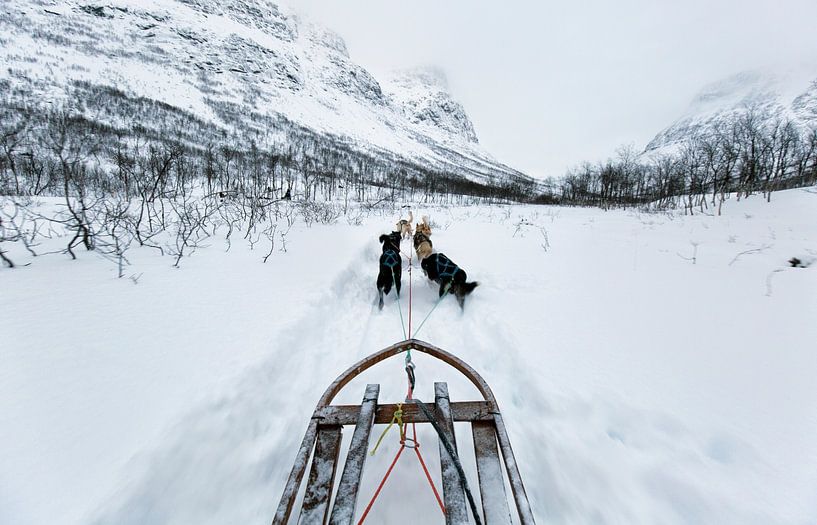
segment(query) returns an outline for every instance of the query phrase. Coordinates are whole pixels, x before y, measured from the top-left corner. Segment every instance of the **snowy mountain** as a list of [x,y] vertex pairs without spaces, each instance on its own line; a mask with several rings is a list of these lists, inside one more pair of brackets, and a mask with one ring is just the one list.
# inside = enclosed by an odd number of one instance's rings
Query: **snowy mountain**
[[383,88],[392,104],[401,109],[406,118],[415,124],[419,124],[431,129],[441,129],[447,131],[453,136],[461,140],[476,144],[478,140],[473,125],[461,104],[454,100],[448,91],[447,79],[441,69],[427,68],[396,73],[384,80]]
[[742,72],[704,87],[695,97],[683,115],[672,124],[657,134],[646,147],[647,152],[658,151],[681,143],[696,133],[714,129],[720,125],[732,122],[740,116],[751,110],[761,115],[789,120],[803,127],[814,126],[817,122],[817,65],[786,67]]
[[[182,120],[179,128],[194,130],[179,135],[190,142],[202,142],[212,127],[217,135],[250,137],[260,145],[287,144],[294,134],[316,136],[346,151],[386,160],[394,166],[423,173],[435,172],[484,184],[530,183],[532,179],[496,160],[478,144],[475,130],[463,107],[449,93],[444,75],[435,69],[398,73],[381,84],[372,74],[352,60],[341,37],[265,0],[43,0],[6,0],[0,18],[0,85],[15,104],[40,106],[79,102],[87,118],[118,129],[140,126],[152,129],[168,119]],[[144,117],[146,103],[164,111],[151,122]]]

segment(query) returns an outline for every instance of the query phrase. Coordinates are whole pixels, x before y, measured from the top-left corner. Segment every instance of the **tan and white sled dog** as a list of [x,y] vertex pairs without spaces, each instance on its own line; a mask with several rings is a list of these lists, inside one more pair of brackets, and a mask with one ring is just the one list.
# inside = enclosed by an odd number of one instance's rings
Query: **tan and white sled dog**
[[423,216],[422,222],[416,224],[413,240],[415,250],[419,259],[422,260],[429,256],[432,252],[433,245],[430,238],[431,234],[431,230],[427,215]]
[[411,210],[409,210],[408,215],[408,219],[400,219],[396,224],[395,231],[400,233],[402,238],[411,238],[412,234],[412,227],[413,215]]

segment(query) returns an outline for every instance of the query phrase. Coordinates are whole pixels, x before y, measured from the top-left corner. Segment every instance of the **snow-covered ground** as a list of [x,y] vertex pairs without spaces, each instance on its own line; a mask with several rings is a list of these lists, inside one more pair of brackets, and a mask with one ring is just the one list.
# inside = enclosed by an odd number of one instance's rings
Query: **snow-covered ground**
[[[499,400],[531,502],[540,523],[817,523],[817,263],[806,269],[787,267],[788,258],[817,259],[817,193],[794,189],[775,195],[769,205],[758,196],[725,205],[723,217],[523,206],[415,210],[415,218],[427,212],[434,223],[433,243],[482,283],[461,312],[451,297],[436,309],[417,337],[459,355],[484,375]],[[113,264],[83,252],[78,262],[54,255],[36,258],[30,266],[0,272],[0,524],[218,524],[269,523],[313,406],[326,386],[353,361],[404,338],[393,295],[381,313],[374,304],[379,236],[397,217],[370,217],[361,223],[293,228],[287,248],[262,264],[262,254],[235,242],[229,253],[215,240],[176,267],[150,250],[132,250],[129,272],[140,279],[117,279]],[[404,456],[368,523],[443,523],[413,458]],[[382,383],[381,400],[400,401],[406,388],[401,357],[379,364],[347,387],[338,402],[358,403],[366,382]],[[418,398],[433,399],[433,381],[449,381],[453,400],[473,398],[474,392],[452,369],[417,355]],[[397,447],[394,432],[367,465],[359,510]],[[416,267],[412,275],[415,326],[432,308],[437,293]],[[436,438],[426,429],[419,435],[432,471],[438,466]],[[458,443],[466,456],[471,437],[458,425]],[[10,253],[24,263],[24,253],[17,246]]]

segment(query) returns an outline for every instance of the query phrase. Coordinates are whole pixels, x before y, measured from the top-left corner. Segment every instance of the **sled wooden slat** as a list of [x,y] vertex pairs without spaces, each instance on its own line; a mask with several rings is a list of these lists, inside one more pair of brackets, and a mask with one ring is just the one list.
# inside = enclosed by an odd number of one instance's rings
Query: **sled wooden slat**
[[[505,473],[510,486],[519,522],[523,525],[536,525],[501,413],[489,386],[475,370],[454,355],[419,340],[410,339],[381,350],[360,361],[345,371],[329,386],[320,399],[307,428],[287,481],[272,525],[284,525],[288,523],[311,456],[312,461],[299,516],[299,523],[322,525],[327,522],[346,525],[353,524],[362,473],[368,452],[373,424],[389,424],[397,408],[396,404],[378,405],[379,385],[367,385],[362,405],[331,405],[332,401],[341,389],[362,372],[385,359],[409,350],[421,352],[447,363],[467,377],[482,395],[483,400],[451,402],[446,383],[434,383],[435,402],[427,405],[456,450],[454,422],[470,422],[474,444],[475,458],[458,458],[465,464],[475,459],[479,481],[479,493],[473,495],[480,498],[486,525],[508,524],[512,518],[509,497],[505,488]],[[468,524],[469,512],[459,472],[440,441],[442,489],[445,502],[447,524]],[[340,481],[335,484],[343,424],[355,426]],[[428,423],[430,419],[413,403],[402,403],[403,422]],[[336,495],[334,503],[331,498],[334,491]]]
[[353,523],[359,486],[366,458],[368,454],[369,439],[374,419],[379,392],[379,384],[369,384],[367,386],[352,439],[330,519],[330,525],[348,525]]
[[319,425],[318,430],[315,449],[301,512],[299,519],[299,524],[306,525],[320,523],[325,523],[328,512],[337,465],[342,435],[342,427],[338,425]]
[[506,495],[501,463],[499,457],[496,436],[496,429],[493,421],[474,421],[471,425],[483,512],[486,525],[511,524],[511,518]]
[[498,411],[494,417],[498,442],[501,451],[519,516],[521,525],[533,525],[535,522],[533,515],[511,446],[509,438],[501,415]]
[[[489,401],[469,401],[465,402],[451,402],[450,407],[454,422],[465,422],[485,420],[493,422],[495,410]],[[356,424],[361,406],[355,405],[333,405],[317,409],[313,417],[319,420],[321,424],[346,425]],[[416,405],[409,403],[403,403],[402,408],[404,422],[429,423],[428,419]],[[397,409],[397,404],[382,404],[377,407],[374,424],[388,424],[392,419],[394,413]],[[436,409],[436,405],[429,403],[428,407],[433,413]]]
[[[439,446],[442,474],[443,496],[446,513],[446,525],[468,524],[468,517],[465,494],[461,483],[459,474],[452,458],[440,439]],[[435,415],[446,436],[454,448],[455,452],[457,451],[452,417],[450,408],[447,384],[438,382],[434,384],[436,409]]]
[[313,418],[310,422],[301,444],[292,469],[288,478],[277,510],[273,520],[273,525],[285,525],[288,521],[299,488],[306,468],[310,453],[314,445],[317,433],[318,423]]

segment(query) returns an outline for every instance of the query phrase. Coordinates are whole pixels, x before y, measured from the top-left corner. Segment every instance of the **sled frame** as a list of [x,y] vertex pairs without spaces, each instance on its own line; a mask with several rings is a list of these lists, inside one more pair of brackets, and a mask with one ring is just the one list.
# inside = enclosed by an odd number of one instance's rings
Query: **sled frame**
[[[421,340],[409,339],[379,351],[361,360],[345,371],[329,386],[320,399],[311,418],[288,478],[273,521],[273,525],[288,524],[311,454],[312,462],[298,523],[315,524],[352,525],[354,519],[359,486],[363,471],[373,424],[388,424],[397,408],[397,404],[378,404],[379,385],[368,384],[361,405],[331,405],[332,401],[341,389],[362,372],[385,359],[409,350],[425,353],[454,367],[471,381],[484,398],[478,401],[450,402],[446,383],[435,383],[435,403],[427,404],[455,448],[453,422],[470,422],[473,437],[483,521],[487,525],[512,523],[502,471],[503,466],[508,478],[519,520],[522,525],[535,524],[532,512],[497,402],[488,384],[472,367],[454,355]],[[465,495],[451,458],[441,442],[440,451],[446,524],[469,524]],[[354,431],[334,503],[330,508],[340,448],[342,427],[354,424]],[[415,404],[408,402],[402,405],[404,422],[429,423],[428,419]]]

